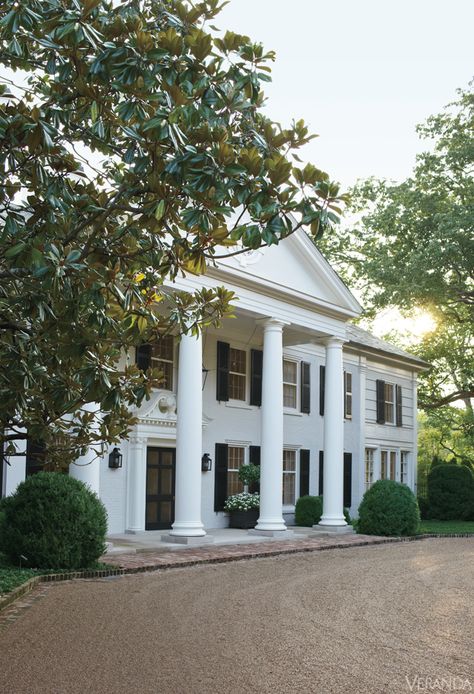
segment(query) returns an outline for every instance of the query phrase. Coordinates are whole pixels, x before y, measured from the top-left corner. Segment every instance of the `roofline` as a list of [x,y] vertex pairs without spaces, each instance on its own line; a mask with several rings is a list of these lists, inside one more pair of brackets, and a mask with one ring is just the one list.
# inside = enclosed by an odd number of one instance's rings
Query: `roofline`
[[358,353],[364,353],[367,355],[372,356],[383,357],[385,360],[393,362],[409,363],[413,368],[419,371],[427,371],[431,368],[431,364],[414,356],[408,355],[406,356],[385,350],[381,348],[368,347],[368,346],[355,340],[350,339],[346,344],[348,346],[352,346],[356,349]]

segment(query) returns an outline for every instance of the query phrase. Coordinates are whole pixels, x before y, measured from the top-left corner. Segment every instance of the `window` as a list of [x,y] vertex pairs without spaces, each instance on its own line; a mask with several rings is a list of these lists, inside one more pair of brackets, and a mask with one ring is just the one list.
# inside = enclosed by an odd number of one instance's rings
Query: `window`
[[297,405],[298,375],[298,362],[283,359],[283,404],[285,408],[296,409]]
[[227,471],[227,496],[239,493],[243,491],[243,486],[238,477],[239,468],[244,464],[245,458],[245,447],[228,446]]
[[373,483],[374,471],[374,450],[366,447],[365,452],[365,490],[369,489]]
[[296,499],[295,497],[296,493],[296,450],[283,450],[283,506],[294,506]]
[[347,419],[352,419],[352,373],[344,371],[344,417]]
[[151,367],[159,369],[162,373],[161,389],[169,390],[173,390],[174,347],[174,337],[170,335],[163,337],[151,345]]
[[384,383],[384,414],[386,423],[394,423],[395,419],[395,390],[394,385],[389,383]]
[[233,348],[230,348],[229,373],[229,398],[235,400],[246,401],[246,351]]
[[385,479],[396,480],[396,451],[381,450],[381,480]]
[[402,451],[400,461],[400,482],[404,484],[408,484],[408,468],[409,452],[405,451]]

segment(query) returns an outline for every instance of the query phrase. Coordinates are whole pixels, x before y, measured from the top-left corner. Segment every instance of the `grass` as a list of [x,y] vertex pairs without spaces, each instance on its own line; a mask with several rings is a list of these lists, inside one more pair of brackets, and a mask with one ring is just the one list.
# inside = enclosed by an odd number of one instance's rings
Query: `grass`
[[429,534],[433,533],[438,534],[457,534],[474,533],[474,521],[456,521],[422,520],[420,524],[419,534]]

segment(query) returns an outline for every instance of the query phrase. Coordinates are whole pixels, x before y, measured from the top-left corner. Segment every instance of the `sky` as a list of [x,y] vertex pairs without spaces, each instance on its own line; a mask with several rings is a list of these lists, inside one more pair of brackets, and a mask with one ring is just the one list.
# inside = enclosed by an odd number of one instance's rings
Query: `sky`
[[269,116],[285,125],[301,117],[319,137],[305,147],[302,158],[325,170],[346,189],[358,179],[373,176],[399,181],[405,179],[413,169],[416,153],[427,149],[427,143],[420,142],[414,127],[455,99],[457,88],[465,88],[474,75],[474,2],[470,0],[396,0],[270,0],[231,0],[214,21],[219,28],[245,34],[277,53],[272,69],[273,83],[264,86],[268,101],[266,108]]

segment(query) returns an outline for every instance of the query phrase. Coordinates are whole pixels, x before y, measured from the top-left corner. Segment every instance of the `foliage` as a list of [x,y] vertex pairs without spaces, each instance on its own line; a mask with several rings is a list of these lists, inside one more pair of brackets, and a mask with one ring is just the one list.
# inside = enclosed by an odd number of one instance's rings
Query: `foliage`
[[418,132],[423,138],[433,140],[433,149],[418,156],[412,177],[398,185],[372,179],[359,184],[353,192],[353,211],[362,215],[358,224],[322,241],[326,253],[352,283],[356,282],[363,291],[366,303],[373,311],[386,307],[396,307],[410,314],[415,308],[428,310],[436,320],[438,326],[410,350],[432,364],[432,369],[421,377],[420,404],[425,409],[433,409],[452,403],[464,404],[472,419],[471,399],[474,394],[474,93],[470,89],[460,93],[457,101],[419,127]]
[[357,527],[357,531],[362,534],[389,536],[414,535],[417,531],[420,519],[419,509],[415,496],[407,486],[391,480],[377,480],[365,493],[359,508],[359,515]]
[[94,564],[105,550],[105,537],[107,525],[106,511],[101,501],[81,482],[61,473],[40,472],[28,478],[20,484],[8,503],[3,509],[5,516],[2,524],[1,549],[13,564],[18,564],[21,559],[25,566],[44,569],[67,569],[86,568]]
[[251,485],[256,482],[260,481],[260,466],[252,464],[246,464],[248,465],[243,465],[239,468],[238,477],[241,482],[246,485]]
[[11,591],[37,574],[37,572],[31,569],[22,569],[9,566],[4,567],[0,566],[0,595]]
[[297,526],[310,527],[318,523],[322,514],[322,496],[315,496],[308,495],[300,497],[296,502],[295,509],[295,522]]
[[[299,166],[296,151],[312,138],[301,119],[285,129],[262,114],[262,84],[268,82],[273,53],[242,35],[228,31],[223,35],[209,23],[220,11],[218,0],[148,0],[117,3],[110,0],[24,0],[20,3],[3,3],[0,9],[0,62],[4,67],[0,96],[0,352],[2,367],[0,395],[0,443],[7,442],[7,454],[15,454],[14,445],[26,437],[45,443],[52,468],[70,463],[90,444],[113,443],[123,438],[134,421],[130,408],[140,403],[160,377],[159,371],[142,374],[135,366],[118,360],[128,348],[166,333],[196,332],[201,325],[216,324],[229,309],[232,295],[222,287],[188,294],[170,289],[170,282],[183,272],[200,274],[218,258],[277,243],[304,224],[316,237],[338,220],[340,195],[327,174],[312,165]],[[97,403],[105,416],[99,419],[86,403]]]
[[474,476],[467,466],[453,464],[435,466],[428,475],[428,490],[429,512],[431,518],[441,520],[474,520]]
[[474,535],[474,521],[449,521],[427,520],[422,520],[420,524],[419,531],[420,534],[463,534],[470,533]]
[[226,511],[246,511],[252,509],[258,509],[260,505],[260,495],[257,493],[242,492],[228,497],[225,502],[224,509]]
[[421,520],[425,520],[429,518],[429,504],[428,500],[426,496],[418,496],[417,499],[420,515]]

